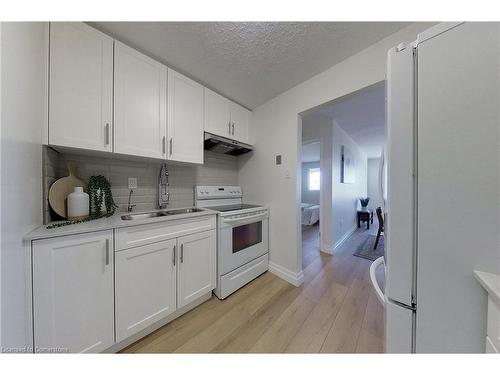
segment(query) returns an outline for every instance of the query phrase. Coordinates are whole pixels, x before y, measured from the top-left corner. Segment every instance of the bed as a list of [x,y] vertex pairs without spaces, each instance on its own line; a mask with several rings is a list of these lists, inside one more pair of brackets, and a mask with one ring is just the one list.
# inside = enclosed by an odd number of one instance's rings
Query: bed
[[302,225],[313,225],[317,222],[319,221],[320,211],[320,207],[321,206],[312,204],[306,203],[301,203],[301,217]]

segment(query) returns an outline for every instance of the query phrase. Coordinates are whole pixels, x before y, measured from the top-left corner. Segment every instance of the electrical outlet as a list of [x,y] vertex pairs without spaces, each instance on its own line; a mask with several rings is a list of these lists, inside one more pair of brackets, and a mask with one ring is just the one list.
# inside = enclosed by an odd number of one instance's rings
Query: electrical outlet
[[137,178],[133,177],[129,177],[128,180],[128,188],[131,189],[137,189]]

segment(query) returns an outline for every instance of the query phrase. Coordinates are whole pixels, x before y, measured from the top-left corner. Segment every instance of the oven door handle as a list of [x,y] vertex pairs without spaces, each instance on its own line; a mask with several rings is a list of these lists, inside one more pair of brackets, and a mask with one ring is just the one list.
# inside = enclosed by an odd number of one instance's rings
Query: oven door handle
[[251,216],[242,217],[238,218],[230,219],[223,219],[223,222],[226,223],[235,223],[240,222],[245,223],[249,221],[253,221],[256,219],[267,217],[269,215],[266,213],[262,213],[262,214]]

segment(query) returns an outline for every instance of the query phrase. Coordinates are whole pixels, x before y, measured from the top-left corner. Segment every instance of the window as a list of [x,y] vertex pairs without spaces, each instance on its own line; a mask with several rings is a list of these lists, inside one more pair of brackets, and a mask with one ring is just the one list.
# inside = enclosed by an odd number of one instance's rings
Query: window
[[310,168],[309,171],[309,191],[316,191],[320,190],[320,169],[318,168]]

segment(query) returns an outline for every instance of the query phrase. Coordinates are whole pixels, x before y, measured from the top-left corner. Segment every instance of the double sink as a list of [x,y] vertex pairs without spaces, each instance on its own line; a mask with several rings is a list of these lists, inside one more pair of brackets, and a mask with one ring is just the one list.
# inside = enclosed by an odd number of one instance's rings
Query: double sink
[[183,214],[193,213],[202,211],[202,209],[196,208],[187,208],[183,209],[177,209],[157,211],[147,212],[143,213],[129,214],[121,216],[121,220],[133,220],[144,219],[167,216]]

